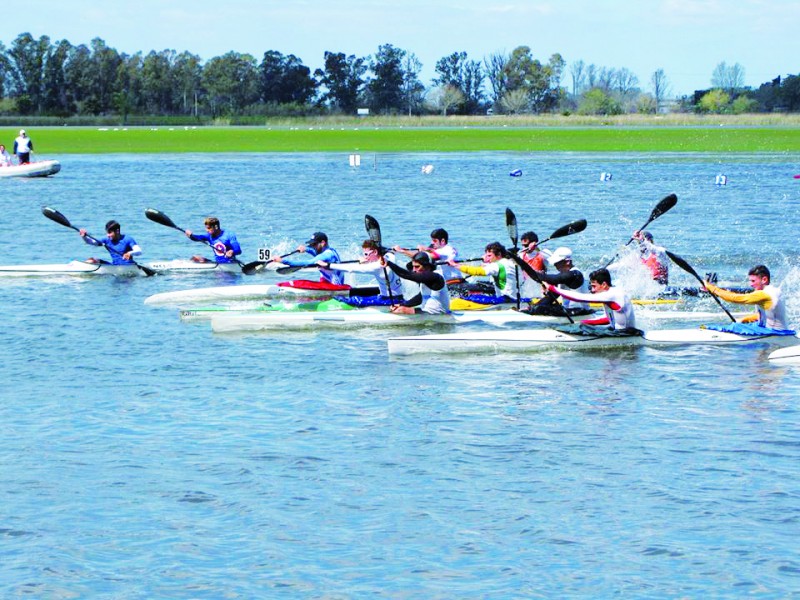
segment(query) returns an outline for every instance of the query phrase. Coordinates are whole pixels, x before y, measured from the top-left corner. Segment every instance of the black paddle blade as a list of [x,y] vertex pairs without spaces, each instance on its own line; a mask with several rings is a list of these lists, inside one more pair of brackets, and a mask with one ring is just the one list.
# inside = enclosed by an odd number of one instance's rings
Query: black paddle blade
[[242,266],[242,272],[246,275],[250,275],[254,274],[262,268],[266,263],[266,261],[252,261],[254,262],[247,263]]
[[510,208],[506,208],[505,213],[506,221],[506,225],[509,237],[511,240],[516,250],[518,238],[518,230],[517,221],[516,217],[514,213]]
[[584,231],[587,226],[587,222],[584,218],[561,227],[554,231],[548,239],[555,239],[575,234]]
[[379,246],[381,246],[381,233],[380,226],[377,220],[373,217],[367,214],[365,217],[365,227],[368,234],[369,238]]
[[669,251],[665,251],[670,260],[682,269],[693,276],[697,279],[702,283],[703,281],[702,279],[694,269],[691,265],[679,256]]
[[41,209],[44,216],[51,220],[60,224],[66,227],[74,228],[70,222],[63,214],[56,210],[46,206]]
[[145,216],[152,221],[171,228],[179,229],[171,219],[166,215],[162,212],[152,208],[147,208],[145,211]]
[[[701,284],[705,283],[695,270],[683,259],[679,256],[669,251],[665,251],[670,260],[682,269],[696,278]],[[730,318],[732,322],[736,322],[735,317],[730,312],[722,303],[720,299],[714,294],[709,291],[709,294],[726,314]]]
[[134,262],[134,263],[140,270],[144,272],[146,276],[153,276],[158,274],[158,272],[157,271],[153,269]]
[[650,217],[650,221],[652,221],[659,217],[668,211],[676,205],[678,200],[677,196],[674,193],[667,196],[660,201],[656,206],[651,213]]

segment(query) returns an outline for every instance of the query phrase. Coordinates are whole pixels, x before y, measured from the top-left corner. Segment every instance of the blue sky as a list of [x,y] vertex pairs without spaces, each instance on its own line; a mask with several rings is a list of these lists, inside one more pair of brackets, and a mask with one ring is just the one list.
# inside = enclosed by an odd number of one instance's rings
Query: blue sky
[[[709,87],[712,73],[718,62],[739,63],[745,68],[745,84],[754,87],[779,75],[800,74],[800,3],[796,0],[387,0],[190,0],[153,1],[29,0],[24,11],[7,2],[0,21],[0,40],[7,46],[22,32],[88,45],[93,37],[101,37],[108,45],[126,53],[164,49],[187,50],[206,60],[232,50],[254,55],[259,62],[266,49],[297,55],[311,70],[321,67],[325,50],[365,56],[374,53],[380,44],[389,43],[415,54],[423,62],[423,82],[429,84],[437,59],[463,49],[473,60],[527,44],[535,57],[544,62],[557,51],[569,64],[578,60],[604,67],[627,68],[637,75],[641,89],[649,91],[652,72],[663,67],[675,96]],[[569,84],[569,69],[561,84]]]

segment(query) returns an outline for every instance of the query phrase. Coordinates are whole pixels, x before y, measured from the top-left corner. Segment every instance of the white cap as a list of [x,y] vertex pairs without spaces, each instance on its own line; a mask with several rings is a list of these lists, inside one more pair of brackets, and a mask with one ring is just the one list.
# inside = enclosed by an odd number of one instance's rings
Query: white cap
[[26,133],[24,129],[22,130],[20,130],[19,134],[22,135],[24,135]]
[[548,258],[548,262],[554,266],[558,263],[564,260],[571,259],[572,257],[572,252],[570,248],[566,247],[558,247]]

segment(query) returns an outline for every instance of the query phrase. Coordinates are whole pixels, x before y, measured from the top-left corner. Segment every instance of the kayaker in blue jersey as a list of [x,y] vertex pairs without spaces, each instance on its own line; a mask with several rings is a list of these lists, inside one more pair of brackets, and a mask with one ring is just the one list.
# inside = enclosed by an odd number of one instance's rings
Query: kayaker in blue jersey
[[442,274],[436,271],[436,266],[431,262],[430,255],[425,251],[419,251],[412,257],[411,270],[405,269],[391,261],[387,260],[385,256],[381,257],[381,265],[388,267],[401,278],[419,283],[420,293],[416,296],[400,304],[392,305],[391,312],[402,314],[424,313],[433,314],[450,314],[450,308],[448,287]]
[[[338,252],[328,245],[328,236],[322,232],[315,232],[310,240],[298,247],[296,251],[303,254],[296,256],[275,257],[271,261],[283,263],[288,266],[318,266],[317,262],[332,263],[341,262]],[[344,273],[340,271],[335,271],[319,266],[320,281],[337,285],[344,285]]]
[[[193,234],[191,230],[185,230],[185,234],[193,241],[206,243],[210,245],[214,252],[214,258],[217,263],[231,263],[235,261],[235,257],[242,254],[242,250],[234,234],[221,229],[219,218],[213,217],[208,217],[203,221],[207,232],[206,234]],[[210,262],[206,257],[195,255],[191,259],[196,262]]]
[[[87,235],[86,229],[80,229],[79,232],[85,243],[95,246],[101,246],[106,247],[112,259],[112,264],[121,265],[134,264],[133,257],[141,254],[142,250],[131,236],[127,235],[122,235],[120,231],[121,227],[117,221],[113,220],[106,223],[105,229],[107,233],[107,239],[103,240],[96,240]],[[86,262],[97,264],[105,261],[95,258],[89,258]]]

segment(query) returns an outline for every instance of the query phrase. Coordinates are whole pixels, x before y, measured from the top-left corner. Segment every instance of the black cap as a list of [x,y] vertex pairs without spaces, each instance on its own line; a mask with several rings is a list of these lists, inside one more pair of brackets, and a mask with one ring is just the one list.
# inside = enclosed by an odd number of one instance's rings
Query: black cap
[[309,240],[304,245],[315,245],[323,241],[327,243],[328,242],[328,238],[326,234],[322,232],[315,232]]
[[431,266],[430,256],[427,252],[421,251],[413,255],[412,260],[424,266]]
[[106,223],[105,228],[106,232],[109,233],[114,230],[119,230],[121,227],[119,223],[115,220],[111,220]]

